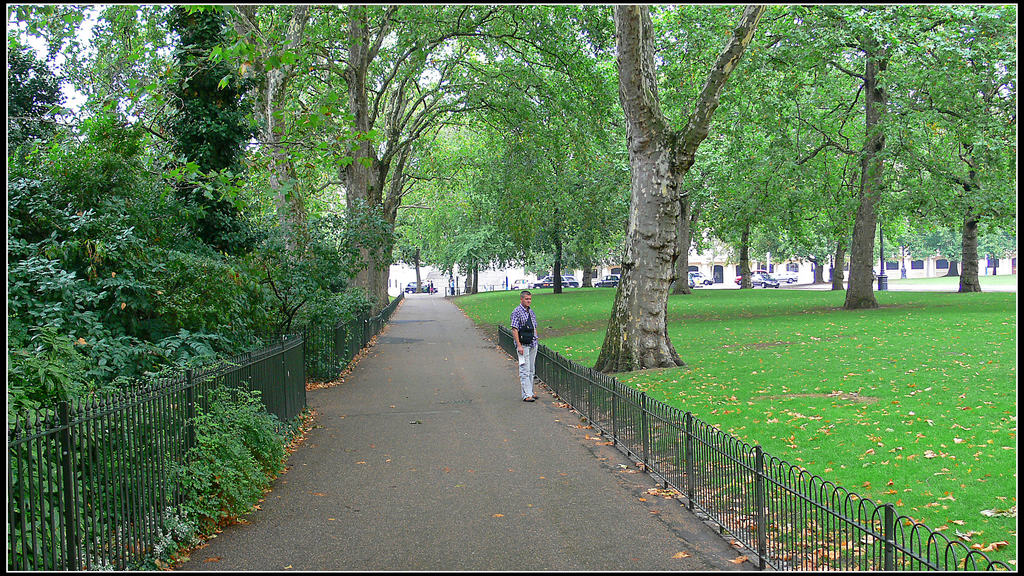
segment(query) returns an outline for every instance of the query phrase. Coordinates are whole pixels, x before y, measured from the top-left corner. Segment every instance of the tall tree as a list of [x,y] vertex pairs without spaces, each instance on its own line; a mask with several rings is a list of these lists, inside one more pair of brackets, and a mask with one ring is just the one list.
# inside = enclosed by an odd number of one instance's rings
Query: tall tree
[[[860,186],[850,254],[850,277],[844,305],[845,309],[877,308],[878,304],[874,294],[872,268],[875,261],[874,241],[877,224],[876,208],[882,197],[885,161],[883,154],[886,142],[885,119],[889,98],[885,85],[880,81],[890,63],[887,48],[879,42],[872,30],[862,30],[858,45],[864,56],[863,75],[856,72],[850,73],[861,78],[865,97],[865,134],[860,163]],[[847,70],[842,64],[836,63],[836,67]]]
[[597,369],[608,372],[684,365],[667,335],[667,304],[669,288],[675,277],[674,265],[679,251],[677,238],[680,222],[680,183],[692,164],[698,147],[708,134],[711,120],[726,82],[752,38],[765,6],[747,6],[725,47],[710,71],[685,127],[679,131],[671,129],[662,113],[659,99],[653,45],[653,31],[649,8],[642,6],[616,6],[614,12],[620,99],[626,119],[631,173],[631,195],[626,250],[622,265],[622,277],[617,291],[604,342],[596,364]]
[[[296,254],[304,241],[307,212],[295,168],[292,149],[286,141],[292,117],[288,108],[295,98],[290,92],[293,77],[297,74],[300,52],[303,46],[305,30],[310,17],[310,5],[297,5],[290,7],[290,16],[283,22],[277,22],[272,18],[262,26],[255,5],[237,5],[231,13],[235,28],[241,37],[247,40],[254,52],[247,60],[252,63],[252,75],[256,78],[255,89],[257,94],[255,112],[259,125],[259,141],[268,158],[268,185],[273,196],[280,226],[284,230],[288,252]],[[274,7],[274,13],[287,10],[281,7]]]
[[210,62],[209,55],[214,47],[222,44],[227,19],[220,9],[175,7],[170,16],[170,28],[180,36],[175,51],[177,74],[172,90],[172,102],[176,113],[169,119],[169,131],[173,136],[173,149],[178,156],[195,165],[200,175],[200,182],[188,181],[181,183],[178,190],[183,199],[198,209],[196,232],[203,241],[216,249],[234,253],[245,250],[252,242],[250,232],[239,211],[228,194],[229,186],[241,169],[241,159],[246,143],[253,133],[249,118],[252,103],[244,98],[247,87],[236,78],[224,62]]
[[915,21],[920,22],[920,32],[910,39],[906,66],[899,85],[899,95],[904,105],[894,119],[899,128],[897,152],[909,175],[914,177],[913,184],[906,185],[909,209],[940,227],[955,223],[961,230],[958,249],[962,262],[959,292],[980,292],[978,257],[978,229],[984,222],[1000,228],[1014,225],[1016,215],[1012,192],[1015,188],[1016,125],[1015,120],[1016,85],[1015,8],[1011,6],[965,6],[944,8],[920,7]]

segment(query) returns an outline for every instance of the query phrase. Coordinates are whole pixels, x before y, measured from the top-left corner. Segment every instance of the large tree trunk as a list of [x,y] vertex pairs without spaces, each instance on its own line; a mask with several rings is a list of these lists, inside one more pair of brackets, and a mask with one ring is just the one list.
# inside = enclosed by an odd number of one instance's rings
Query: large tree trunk
[[626,248],[622,264],[622,275],[596,368],[608,372],[683,365],[667,334],[667,304],[670,284],[675,276],[674,266],[679,254],[678,233],[680,222],[679,183],[692,164],[698,147],[708,134],[712,114],[717,107],[725,83],[749,43],[764,6],[748,6],[729,42],[711,70],[685,129],[679,132],[671,132],[661,111],[658,97],[651,18],[648,7],[616,5],[614,9],[620,100],[626,117],[631,173],[631,194]]
[[[384,35],[382,30],[374,42],[370,40],[365,6],[350,6],[348,66],[345,71],[350,111],[354,118],[354,129],[361,134],[367,134],[372,128],[371,112],[368,100],[367,71],[381,45]],[[370,138],[358,138],[352,154],[354,160],[341,167],[340,175],[346,186],[346,208],[352,221],[361,221],[359,212],[372,219],[384,217],[381,204],[383,183],[380,178],[380,163]],[[387,287],[388,267],[390,263],[390,245],[386,253],[378,247],[361,246],[359,251],[364,266],[356,275],[353,285],[364,290],[375,309],[382,308],[388,302]]]
[[740,247],[740,274],[741,278],[740,289],[747,289],[752,288],[750,273],[749,253],[750,223],[746,222],[743,231],[741,234]]
[[421,251],[418,247],[415,249],[414,256],[415,273],[416,281],[416,289],[417,293],[421,291],[421,286],[422,282],[421,280],[420,259],[420,255]]
[[834,256],[834,262],[832,282],[832,291],[840,291],[845,289],[844,282],[844,272],[843,268],[846,260],[846,239],[837,241]]
[[561,234],[558,228],[557,221],[557,210],[556,213],[556,226],[553,234],[553,238],[555,246],[555,253],[553,265],[553,294],[562,294],[562,280],[561,276],[562,268],[562,252],[563,250]]
[[688,260],[689,250],[692,240],[692,218],[691,203],[689,194],[685,194],[680,198],[681,213],[677,238],[679,246],[675,269],[675,281],[672,290],[672,294],[692,294],[688,280],[689,267]]
[[960,278],[959,292],[981,292],[979,277],[978,254],[978,218],[969,207],[965,214],[962,232],[961,252],[962,262],[962,272]]
[[878,307],[873,288],[874,236],[877,223],[876,206],[880,199],[883,179],[885,136],[883,117],[886,111],[888,97],[883,87],[878,84],[878,75],[884,72],[887,66],[887,59],[873,38],[868,34],[862,43],[866,56],[864,80],[866,138],[861,161],[861,184],[859,192],[859,202],[853,232],[853,239],[850,256],[851,260],[850,277],[844,305],[845,309],[865,309]]
[[[288,149],[282,143],[287,130],[285,123],[285,106],[288,101],[288,84],[295,71],[295,64],[283,64],[265,71],[260,93],[259,113],[262,118],[262,141],[272,155],[272,164],[267,184],[274,196],[279,222],[286,235],[286,248],[295,255],[306,242],[306,210],[302,193]],[[279,50],[298,51],[302,43],[305,29],[310,15],[310,5],[295,5],[287,28],[284,46],[263,46],[264,50],[275,52]],[[255,21],[255,6],[241,5],[237,7],[245,22],[242,27],[250,31],[251,41],[259,37],[253,25]]]
[[813,269],[813,277],[812,284],[817,284],[824,283],[823,268],[822,261],[816,258],[807,258],[812,263]]

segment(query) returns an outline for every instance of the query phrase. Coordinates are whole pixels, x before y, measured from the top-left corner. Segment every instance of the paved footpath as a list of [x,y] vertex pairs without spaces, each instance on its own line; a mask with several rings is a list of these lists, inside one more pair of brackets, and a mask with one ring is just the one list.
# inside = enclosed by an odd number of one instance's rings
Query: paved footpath
[[306,394],[316,414],[316,426],[288,459],[288,471],[278,478],[258,510],[246,516],[246,524],[232,525],[193,554],[183,570],[474,570],[753,570],[752,562],[732,563],[741,555],[712,528],[695,518],[679,502],[645,493],[658,484],[613,447],[605,445],[541,385],[537,403],[521,402],[515,363],[449,301],[436,295],[407,296],[389,325],[343,383]]

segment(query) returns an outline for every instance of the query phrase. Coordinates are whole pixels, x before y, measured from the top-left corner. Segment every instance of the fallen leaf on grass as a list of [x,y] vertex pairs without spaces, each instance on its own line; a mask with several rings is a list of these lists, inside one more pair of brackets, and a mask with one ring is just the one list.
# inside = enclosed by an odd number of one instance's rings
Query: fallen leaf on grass
[[987,517],[1017,517],[1016,504],[1010,508],[1005,510],[992,508],[994,509],[983,510],[979,513]]
[[982,544],[978,543],[972,545],[971,548],[978,550],[982,552],[989,552],[996,551],[1000,547],[1009,545],[1007,541],[1000,541],[998,542],[994,542],[988,545],[984,546]]
[[965,533],[955,529],[956,536],[965,541],[970,541],[972,536],[979,535],[981,534],[981,532],[970,530]]

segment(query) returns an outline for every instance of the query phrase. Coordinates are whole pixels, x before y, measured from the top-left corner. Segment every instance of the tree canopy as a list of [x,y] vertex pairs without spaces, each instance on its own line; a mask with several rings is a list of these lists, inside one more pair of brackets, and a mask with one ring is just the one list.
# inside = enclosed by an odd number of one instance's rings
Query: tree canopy
[[[847,308],[872,307],[879,229],[889,255],[941,256],[960,264],[961,292],[978,290],[979,259],[1016,255],[1016,6],[859,6],[301,5],[134,6],[17,5],[8,7],[8,242],[9,406],[35,407],[61,394],[84,394],[172,366],[239,350],[265,335],[382,306],[388,298],[388,265],[400,259],[471,275],[492,266],[519,265],[544,274],[606,266],[624,269],[599,368],[614,371],[681,364],[684,360],[664,335],[665,300],[671,291],[683,292],[690,249],[730,250],[746,273],[751,259],[814,261],[818,282],[831,265],[833,289],[847,289]],[[70,110],[65,93],[74,88],[85,103]]]

